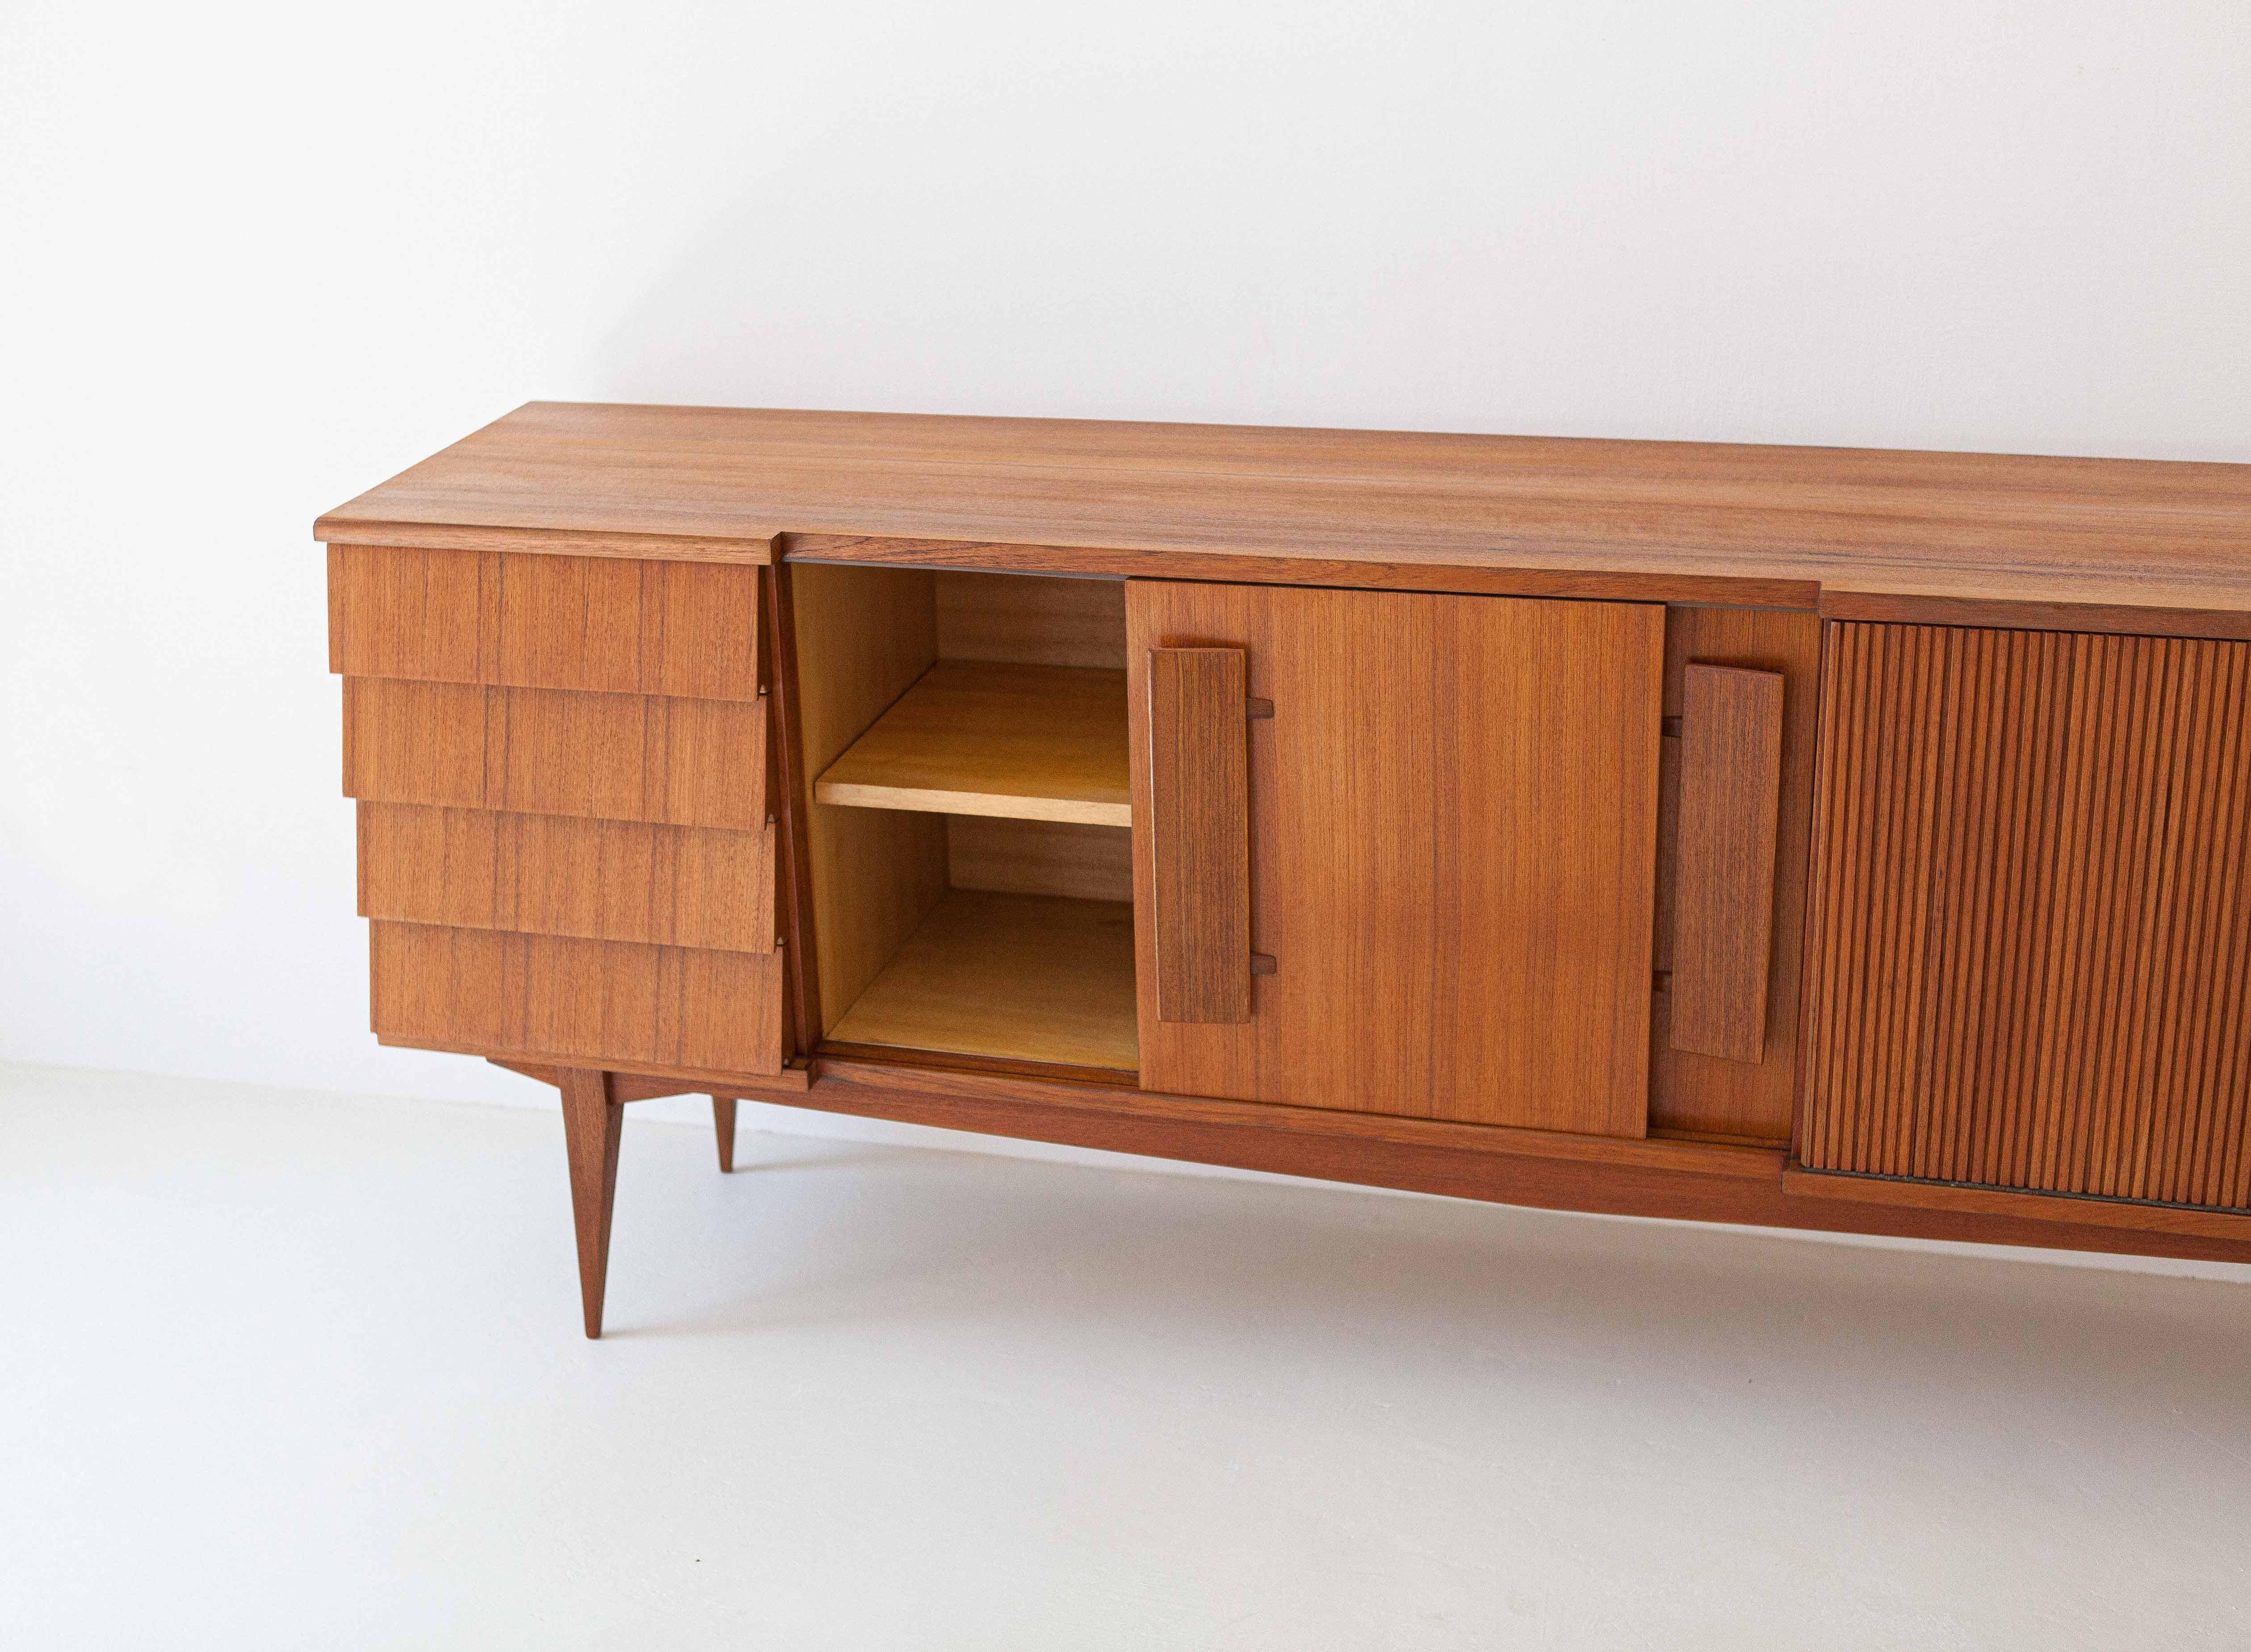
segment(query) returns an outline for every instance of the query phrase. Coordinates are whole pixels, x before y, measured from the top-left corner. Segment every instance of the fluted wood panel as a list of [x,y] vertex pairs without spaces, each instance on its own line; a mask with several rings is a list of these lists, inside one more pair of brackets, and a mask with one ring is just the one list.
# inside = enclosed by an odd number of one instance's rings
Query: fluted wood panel
[[765,702],[658,697],[349,677],[344,680],[344,792],[362,799],[756,830],[765,826],[766,715]]
[[363,801],[358,806],[360,914],[369,917],[732,950],[772,951],[775,944],[772,826],[754,833]]
[[2251,646],[2234,642],[1845,623],[1827,627],[1816,833],[1806,1100],[1797,1151],[1810,1168],[2229,1208],[2251,1206]]
[[694,950],[491,930],[377,921],[371,923],[371,1020],[376,1034],[389,1041],[470,1051],[751,1075],[778,1073],[781,1064],[781,954]]
[[731,700],[755,700],[758,693],[758,569],[745,565],[386,546],[336,545],[329,549],[330,669],[346,675]]

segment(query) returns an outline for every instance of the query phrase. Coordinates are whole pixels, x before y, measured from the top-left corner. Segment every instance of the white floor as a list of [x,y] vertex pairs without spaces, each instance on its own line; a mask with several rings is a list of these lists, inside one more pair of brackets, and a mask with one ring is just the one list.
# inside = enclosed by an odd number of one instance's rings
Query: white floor
[[627,1123],[606,1341],[578,1336],[559,1123],[551,1111],[357,1099],[19,1068],[0,1070],[0,1635],[8,1648],[2243,1648],[2251,1635],[2251,1284],[1578,1218],[1353,1192],[744,1133],[745,1174],[717,1175],[707,1127]]

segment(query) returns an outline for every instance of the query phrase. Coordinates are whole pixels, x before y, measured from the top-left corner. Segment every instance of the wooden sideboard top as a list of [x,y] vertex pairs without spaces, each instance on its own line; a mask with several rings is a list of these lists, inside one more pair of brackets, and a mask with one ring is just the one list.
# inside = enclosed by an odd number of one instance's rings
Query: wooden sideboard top
[[532,402],[329,514],[315,526],[321,540],[764,562],[772,556],[1111,574],[1736,604],[1814,610],[1836,617],[2251,637],[2251,465],[1284,428]]

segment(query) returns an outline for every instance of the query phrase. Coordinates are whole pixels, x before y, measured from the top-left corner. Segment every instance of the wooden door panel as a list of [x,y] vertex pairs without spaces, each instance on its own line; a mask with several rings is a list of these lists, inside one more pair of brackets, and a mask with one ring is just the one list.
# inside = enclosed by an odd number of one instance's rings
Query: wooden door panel
[[2251,645],[2216,641],[1850,623],[1828,626],[1816,822],[1805,1109],[1797,1148],[1809,1169],[2238,1209],[2251,1208]]
[[[1797,1101],[1803,959],[1819,681],[1821,621],[1810,612],[1675,606],[1667,611],[1666,715],[1682,719],[1682,736],[1662,740],[1655,944],[1658,989],[1652,1006],[1651,1130],[1781,1144],[1790,1138]],[[1673,1033],[1675,993],[1665,990],[1683,964],[1696,967],[1675,942],[1681,912],[1681,812],[1688,672],[1699,664],[1779,674],[1783,688],[1766,1020],[1757,1061],[1738,1061],[1679,1048]]]
[[1670,1040],[1674,1048],[1741,1062],[1762,1061],[1767,1026],[1781,792],[1784,686],[1783,674],[1695,663],[1686,668],[1678,835],[1677,958],[1672,972]]
[[1432,1116],[1633,1137],[1645,1135],[1665,611],[1654,605],[1434,597],[1439,634],[1430,666],[1435,681],[1437,957]]
[[[1136,819],[1153,818],[1146,704],[1149,650],[1178,646],[1243,649],[1250,696],[1272,702],[1273,716],[1250,722],[1252,950],[1273,957],[1275,973],[1251,978],[1251,1019],[1243,1026],[1168,1024],[1156,1013],[1153,937],[1141,923],[1142,1081],[1146,1088],[1191,1094],[1624,1135],[1644,1133],[1663,614],[1659,607],[1137,581],[1128,590]],[[1154,879],[1146,833],[1135,833],[1137,902],[1147,913]]]

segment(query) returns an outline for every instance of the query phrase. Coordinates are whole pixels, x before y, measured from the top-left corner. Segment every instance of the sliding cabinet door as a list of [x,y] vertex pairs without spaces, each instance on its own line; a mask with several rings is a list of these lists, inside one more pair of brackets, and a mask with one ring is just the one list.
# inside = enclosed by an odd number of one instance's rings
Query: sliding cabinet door
[[1159,1091],[1624,1136],[1645,1134],[1664,616],[1661,606],[1134,581],[1128,592],[1141,1083]]

